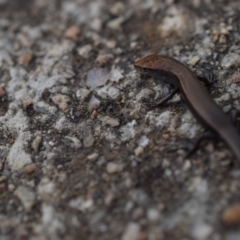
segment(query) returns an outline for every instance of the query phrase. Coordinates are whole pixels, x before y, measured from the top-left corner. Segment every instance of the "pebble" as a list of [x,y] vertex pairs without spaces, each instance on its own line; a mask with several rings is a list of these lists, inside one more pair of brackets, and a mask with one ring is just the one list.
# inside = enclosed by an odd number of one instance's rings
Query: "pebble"
[[93,135],[91,126],[87,125],[85,127],[84,125],[83,132],[83,144],[85,148],[88,148],[92,146],[94,142],[94,137]]
[[104,116],[98,115],[98,119],[104,124],[102,125],[111,125],[109,126],[114,127],[119,126],[120,122],[119,123],[119,119],[110,117],[108,116]]
[[24,99],[22,102],[23,108],[25,109],[31,105],[33,104],[31,103],[33,103],[31,99]]
[[107,86],[109,85],[105,86],[104,86],[98,89],[96,90],[98,91],[96,91],[99,96],[103,98],[105,98],[109,97],[113,99],[117,99],[119,97],[120,93],[120,91],[116,88],[112,86]]
[[69,203],[69,206],[76,209],[81,210],[83,212],[85,212],[93,207],[94,205],[93,199],[90,198],[85,200],[79,197],[73,199],[71,199]]
[[107,69],[101,68],[94,68],[88,72],[87,77],[86,85],[92,89],[94,89],[105,84],[108,81],[109,77],[109,71]]
[[144,212],[143,208],[137,207],[139,208],[134,209],[134,210],[132,214],[132,218],[135,220],[137,220],[143,217],[144,216]]
[[36,196],[34,191],[33,191],[29,188],[25,186],[18,186],[16,190],[14,191],[14,195],[18,197],[21,202],[23,206],[26,211],[30,211],[34,205]]
[[165,111],[162,113],[154,119],[152,119],[156,121],[155,124],[158,127],[163,127],[168,126],[170,122],[174,115],[174,113],[170,111]]
[[118,1],[118,2],[115,3],[110,9],[111,14],[118,16],[118,15],[123,14],[126,12],[126,7],[123,2]]
[[88,44],[86,45],[84,45],[84,46],[77,49],[79,55],[85,58],[87,58],[88,57],[90,52],[91,52],[92,48],[92,45]]
[[11,192],[15,190],[15,185],[13,184],[9,184],[8,186],[8,190],[11,191]]
[[122,17],[117,17],[119,18],[114,18],[116,19],[111,20],[107,23],[107,27],[113,30],[120,30],[121,26],[124,21],[124,18]]
[[240,82],[240,72],[238,71],[234,72],[234,74],[232,76],[231,81],[232,83],[236,83]]
[[70,147],[71,145],[71,148],[78,149],[82,146],[81,142],[77,137],[73,136],[67,136],[64,138],[71,141]]
[[98,32],[102,29],[103,22],[102,19],[97,17],[98,18],[94,18],[89,24],[90,27],[94,30]]
[[221,98],[222,101],[226,101],[230,100],[231,95],[228,93],[226,93],[222,95]]
[[40,146],[42,141],[42,137],[40,136],[36,136],[31,145],[33,150],[36,152],[38,152]]
[[26,53],[22,53],[18,58],[18,64],[27,66],[28,65],[30,64],[33,59],[33,54],[29,52],[24,52]]
[[193,20],[190,22],[186,19],[180,8],[176,8],[175,6],[171,6],[166,13],[166,17],[164,17],[157,29],[158,32],[163,38],[168,37],[171,35],[176,35],[181,37],[183,35],[190,31],[192,26],[191,25],[191,24]]
[[144,149],[142,146],[138,146],[134,151],[135,155],[138,156],[139,156],[143,153]]
[[122,240],[139,240],[140,230],[140,225],[136,223],[132,222],[129,222],[125,230],[121,239]]
[[109,192],[105,198],[104,201],[107,206],[111,206],[114,201],[115,201],[117,197],[116,194],[112,193],[114,192]]
[[231,206],[230,206],[223,212],[222,217],[223,222],[227,224],[239,224],[240,222],[240,204],[236,204]]
[[56,192],[56,187],[53,181],[52,182],[49,178],[45,177],[43,179],[42,177],[40,184],[38,186],[38,193],[41,197],[41,198],[45,200],[49,200],[52,199]]
[[228,69],[232,67],[239,67],[240,65],[240,55],[236,53],[230,53],[226,54],[223,58],[221,62],[221,66],[226,69]]
[[95,61],[101,66],[102,66],[109,62],[111,58],[112,60],[113,56],[114,55],[107,53],[109,54],[103,53],[99,53],[99,54],[96,59]]
[[[45,203],[43,205],[42,203],[41,210],[42,216],[41,221],[43,225],[41,226],[41,230],[43,231],[45,236],[54,236],[52,235],[56,236],[56,232],[61,233],[65,232],[66,230],[62,220],[63,216],[60,212],[54,209],[54,207]],[[39,238],[41,239],[37,238],[35,239],[42,240],[47,238],[43,237],[41,237]],[[49,237],[51,238],[53,237]]]
[[212,227],[211,226],[204,223],[201,223],[197,224],[197,225],[193,227],[192,234],[194,238],[194,239],[198,240],[202,240],[211,239],[209,238],[211,234],[213,231]]
[[224,113],[228,113],[232,108],[232,105],[229,104],[229,105],[224,106],[222,110],[223,110]]
[[188,62],[188,66],[189,64],[192,68],[194,66],[199,62],[200,58],[199,56],[196,56],[192,57]]
[[88,111],[90,111],[90,112],[94,109],[98,108],[99,107],[101,102],[100,103],[100,99],[99,101],[93,94],[88,104]]
[[124,165],[120,163],[109,162],[107,165],[107,172],[110,174],[117,173],[122,171],[124,167]]
[[72,26],[70,27],[65,31],[64,36],[65,37],[70,39],[76,41],[81,34],[82,31],[81,30],[78,26]]
[[40,170],[39,169],[39,168],[37,164],[35,163],[30,163],[32,164],[27,164],[29,165],[25,166],[24,171],[25,173],[30,175]]
[[93,161],[97,159],[99,155],[97,152],[95,152],[87,156],[87,159],[91,161]]
[[5,95],[5,91],[3,87],[4,86],[0,86],[0,97],[3,97]]
[[144,98],[149,98],[150,95],[154,93],[153,91],[147,88],[143,88],[145,89],[141,89],[141,90],[136,96],[136,100],[138,101],[140,101]]
[[114,68],[114,66],[111,70],[110,75],[110,81],[118,83],[123,77],[124,77],[122,73],[123,71],[123,70],[119,68]]
[[68,108],[69,104],[71,101],[71,100],[69,96],[60,94],[57,94],[53,96],[52,99],[53,103],[55,103],[58,107],[60,109],[64,112],[68,112]]
[[79,101],[80,99],[80,102],[83,102],[85,99],[86,98],[89,96],[90,92],[91,91],[85,88],[81,88],[79,89],[78,89],[76,93],[76,97],[77,97]]
[[145,147],[149,144],[150,140],[147,136],[141,136],[139,140],[138,139],[138,144],[143,147]]
[[0,176],[0,183],[3,182],[5,182],[7,179],[7,177],[3,175],[4,176]]
[[12,146],[10,150],[9,154],[7,158],[7,161],[9,165],[12,170],[21,170],[25,165],[30,163],[32,162],[31,158],[29,154],[25,152],[24,148],[25,148],[24,144],[25,142],[30,140],[30,137],[28,132],[23,132],[25,133],[20,133]]
[[132,120],[134,121],[127,123],[127,124],[122,126],[119,130],[121,134],[121,140],[123,141],[127,141],[134,137],[136,133],[135,129],[134,128],[137,123],[136,120]]
[[158,210],[154,208],[149,208],[151,209],[148,209],[147,213],[147,217],[149,221],[154,222],[158,221],[160,217],[160,214]]

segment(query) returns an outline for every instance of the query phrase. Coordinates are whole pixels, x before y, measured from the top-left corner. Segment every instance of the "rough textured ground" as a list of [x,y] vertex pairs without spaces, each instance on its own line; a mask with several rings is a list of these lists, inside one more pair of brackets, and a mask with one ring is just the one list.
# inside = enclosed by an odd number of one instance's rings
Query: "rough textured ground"
[[44,0],[0,0],[0,191],[0,240],[17,239],[63,239],[106,240],[110,239],[133,240],[206,240],[235,240],[240,239],[240,170],[232,153],[222,142],[216,143],[207,140],[190,159],[185,159],[186,147],[203,130],[178,96],[161,108],[152,109],[142,104],[142,98],[160,98],[169,92],[170,86],[159,81],[138,75],[133,67],[133,61],[150,53],[165,54],[176,58],[188,65],[197,75],[213,73],[216,82],[207,90],[227,114],[233,108],[239,108],[240,84],[240,28],[240,12],[239,1],[216,0],[162,1],[131,0],[127,1],[101,0],[50,1]]

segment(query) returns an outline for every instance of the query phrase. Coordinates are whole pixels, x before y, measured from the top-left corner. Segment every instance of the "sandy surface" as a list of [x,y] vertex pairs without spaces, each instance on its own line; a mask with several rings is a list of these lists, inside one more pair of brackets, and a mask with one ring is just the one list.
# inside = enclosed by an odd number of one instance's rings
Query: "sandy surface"
[[240,12],[239,1],[209,0],[176,1],[172,0],[156,1],[131,0],[119,2],[112,0],[75,0],[70,1],[58,0],[49,1],[45,0],[0,0],[0,183],[0,240],[21,239],[43,240],[47,239],[116,240],[206,240],[235,240],[240,239],[240,172],[237,162],[230,149],[222,142],[205,141],[191,158],[185,159],[187,148],[204,129],[199,125],[178,95],[162,108],[151,109],[143,104],[142,97],[159,99],[170,92],[171,86],[154,79],[140,76],[133,67],[134,60],[149,54],[164,54],[174,57],[187,65],[198,75],[213,73],[215,83],[208,88],[210,94],[227,115],[233,108],[239,108],[240,76],[238,70],[240,66]]

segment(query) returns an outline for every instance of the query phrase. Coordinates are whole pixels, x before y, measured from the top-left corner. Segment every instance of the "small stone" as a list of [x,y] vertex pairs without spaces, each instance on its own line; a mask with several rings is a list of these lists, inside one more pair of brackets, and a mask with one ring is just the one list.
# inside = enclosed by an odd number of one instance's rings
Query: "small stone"
[[87,77],[86,85],[92,89],[94,89],[105,84],[108,81],[109,77],[109,71],[107,69],[101,68],[94,68],[88,72]]
[[95,18],[91,21],[90,21],[89,25],[92,29],[96,31],[100,31],[102,28],[103,22],[101,18]]
[[230,100],[231,97],[229,93],[225,93],[225,94],[221,96],[221,100],[223,101],[227,101]]
[[169,140],[170,139],[170,135],[166,133],[164,134],[162,134],[162,138],[165,140]]
[[93,145],[94,141],[94,137],[93,135],[91,126],[87,125],[83,128],[83,144],[85,148],[91,147]]
[[226,54],[223,58],[221,62],[221,66],[226,69],[228,69],[232,67],[239,67],[240,65],[240,55],[236,53],[230,53]]
[[23,206],[26,211],[30,211],[32,208],[35,202],[35,197],[36,199],[35,193],[29,188],[25,186],[18,186],[14,193],[14,195],[18,197],[21,202]]
[[177,8],[173,6],[172,8],[171,6],[165,14],[165,16],[162,20],[160,24],[157,28],[157,32],[164,38],[168,37],[172,35],[181,36],[186,33],[192,30],[193,27],[192,22],[188,21],[188,20],[186,17],[186,16],[181,9],[182,8]]
[[122,17],[117,17],[119,18],[114,18],[116,19],[111,20],[107,23],[107,27],[113,30],[117,30],[120,29],[121,26],[124,21],[124,18]]
[[96,153],[93,153],[87,156],[87,159],[91,161],[96,160],[98,156],[98,153],[94,152]]
[[13,184],[9,184],[8,186],[8,190],[11,191],[11,192],[15,190],[15,185]]
[[5,91],[3,87],[4,86],[0,86],[0,97],[3,97],[5,95]]
[[143,217],[144,215],[144,210],[141,208],[139,207],[135,209],[132,214],[132,218],[135,220],[137,220]]
[[150,208],[152,209],[148,209],[147,213],[147,217],[149,221],[154,222],[158,221],[160,216],[159,211],[156,209]]
[[239,224],[240,222],[240,204],[236,204],[234,205],[233,205],[229,207],[223,212],[222,217],[223,222],[225,222],[227,224]]
[[119,89],[116,88],[112,86],[106,85],[108,86],[104,86],[98,89],[96,90],[98,91],[96,91],[99,96],[103,98],[105,98],[109,97],[113,99],[117,99],[119,97],[120,93]]
[[210,236],[213,231],[212,227],[211,226],[204,223],[200,223],[198,224],[193,228],[192,232],[194,239],[199,240],[204,240],[209,239]]
[[226,36],[221,34],[218,41],[219,41],[220,44],[224,44],[227,43],[227,39]]
[[54,183],[54,182],[49,179],[50,178],[45,177],[41,179],[41,183],[38,186],[38,193],[41,197],[41,198],[46,200],[48,199],[52,199],[55,194],[57,193],[55,184]]
[[95,61],[101,66],[102,66],[108,62],[109,62],[109,60],[113,57],[112,54],[100,53],[97,57]]
[[118,83],[119,81],[120,80],[124,77],[122,73],[123,71],[119,68],[112,68],[110,74],[110,81],[112,81]]
[[132,120],[134,121],[127,123],[127,124],[122,126],[119,131],[121,132],[121,140],[124,141],[122,142],[127,141],[134,137],[136,133],[135,126],[137,124],[136,120]]
[[0,183],[0,193],[2,193],[6,191],[7,189],[7,187],[6,183]]
[[111,14],[116,15],[117,15],[117,16],[126,12],[126,7],[123,2],[119,2],[121,1],[117,2],[112,6],[110,10]]
[[148,137],[146,136],[141,136],[141,137],[138,141],[139,145],[143,147],[146,147],[149,143],[150,141]]
[[74,136],[67,136],[64,138],[71,141],[71,142],[70,146],[75,149],[79,149],[82,145],[80,140],[76,137]]
[[134,151],[135,155],[138,156],[142,154],[144,150],[145,149],[141,146],[138,146]]
[[86,45],[82,47],[78,48],[78,50],[77,50],[79,55],[85,58],[87,58],[88,57],[91,50],[92,50],[92,46],[89,44]]
[[140,229],[140,225],[136,223],[132,222],[130,222],[127,226],[125,230],[121,239],[122,240],[137,240],[139,239]]
[[30,99],[24,99],[22,102],[23,108],[25,109],[31,105],[32,105],[32,100]]
[[92,96],[88,104],[88,111],[93,111],[91,110],[95,109],[99,107],[101,102],[93,95]]
[[107,165],[107,172],[111,174],[121,172],[123,170],[124,166],[123,164],[119,163],[109,162]]
[[81,101],[79,102],[83,102],[86,97],[88,97],[89,93],[90,95],[90,90],[89,90],[85,88],[80,88],[76,93],[76,97],[79,98],[77,99]]
[[30,156],[24,149],[24,143],[28,140],[29,142],[30,138],[29,133],[25,132],[21,133],[20,133],[12,146],[9,152],[9,154],[7,158],[8,165],[9,165],[11,169],[17,170],[21,170],[25,165],[31,163],[32,161]]
[[78,198],[71,199],[69,203],[69,205],[72,209],[73,208],[77,209],[83,212],[85,212],[92,208],[94,205],[93,199],[89,198],[91,199],[87,199],[85,200],[80,198],[80,197],[76,197]]
[[142,89],[136,96],[136,100],[138,101],[140,101],[144,98],[148,98],[152,93],[153,95],[153,91],[147,88]]
[[65,37],[75,41],[76,40],[77,40],[81,33],[81,29],[77,26],[72,26],[70,27],[65,31],[64,36]]
[[222,28],[221,30],[221,34],[225,35],[229,35],[229,30],[226,28]]
[[42,137],[40,136],[36,136],[36,137],[33,141],[31,147],[32,145],[33,150],[36,152],[38,152],[40,145],[42,141]]
[[26,165],[24,169],[25,173],[29,174],[30,175],[38,171],[39,169],[37,164],[35,163],[30,163],[32,164],[28,164],[27,167]]
[[29,52],[24,52],[26,53],[22,53],[19,57],[18,60],[18,64],[27,66],[28,65],[30,64],[33,59],[33,54]]
[[109,125],[113,127],[119,126],[120,122],[119,123],[119,119],[114,118],[107,116],[100,116],[99,114],[98,118],[101,122],[102,120],[103,125]]
[[239,71],[237,71],[235,72],[234,73],[232,77],[231,80],[232,83],[236,83],[240,82],[240,72]]
[[104,201],[107,206],[113,205],[112,204],[116,199],[116,194],[115,194],[111,192],[109,192],[105,198],[105,200]]
[[194,66],[199,62],[200,58],[199,56],[196,56],[192,57],[188,62],[188,66],[189,64],[192,68]]
[[5,182],[7,179],[7,177],[3,175],[4,176],[0,176],[0,183],[3,182]]
[[52,99],[52,100],[59,108],[60,109],[64,112],[68,112],[68,108],[69,104],[71,101],[70,97],[66,96],[68,95],[57,94],[53,96]]
[[15,229],[14,234],[16,239],[27,239],[29,236],[29,231],[25,225],[22,224],[18,225]]
[[223,110],[224,113],[228,113],[232,108],[232,107],[229,103],[229,105],[224,106],[222,110]]

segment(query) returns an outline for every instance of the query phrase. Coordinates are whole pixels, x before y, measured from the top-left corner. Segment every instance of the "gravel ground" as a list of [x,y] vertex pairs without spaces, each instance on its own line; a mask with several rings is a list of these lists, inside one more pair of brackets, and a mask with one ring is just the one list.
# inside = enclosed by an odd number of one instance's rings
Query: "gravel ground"
[[186,149],[203,130],[178,95],[162,108],[151,109],[143,104],[142,97],[159,99],[169,92],[170,86],[154,79],[141,76],[134,70],[133,63],[136,59],[153,53],[169,55],[188,65],[198,75],[214,73],[215,83],[207,89],[226,114],[233,108],[239,108],[240,84],[240,8],[239,1],[216,0],[158,1],[131,0],[127,1],[101,0],[96,1],[86,0],[31,0],[0,0],[0,201],[0,240],[21,239],[43,240],[48,239],[119,240],[206,240],[240,240],[240,171],[233,153],[221,142],[205,141],[191,158],[185,159]]

